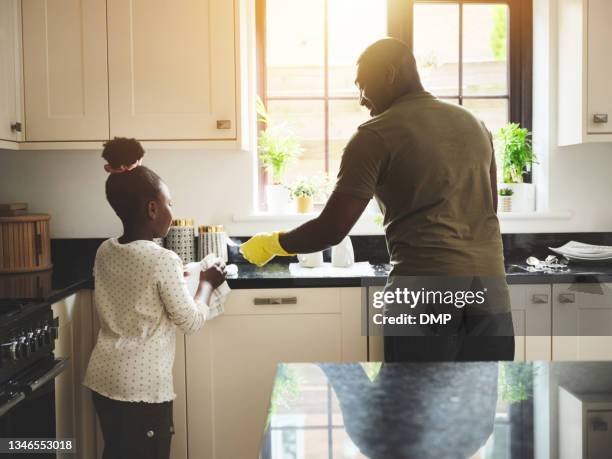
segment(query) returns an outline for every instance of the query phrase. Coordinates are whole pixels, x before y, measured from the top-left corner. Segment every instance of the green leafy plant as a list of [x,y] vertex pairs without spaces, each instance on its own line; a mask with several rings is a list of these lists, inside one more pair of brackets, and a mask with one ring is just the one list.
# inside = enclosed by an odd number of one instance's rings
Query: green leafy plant
[[291,188],[291,195],[296,198],[301,197],[316,197],[326,189],[327,185],[327,177],[322,174],[306,178],[300,178],[295,182]]
[[499,195],[502,196],[511,196],[515,193],[514,192],[512,189],[508,188],[501,188],[499,191]]
[[499,61],[505,60],[507,56],[507,5],[497,5],[493,7],[493,23],[494,23],[490,38],[490,45],[492,53],[495,59]]
[[272,182],[274,185],[281,184],[288,166],[292,163],[302,154],[303,150],[298,139],[289,128],[286,123],[280,124],[275,124],[272,120],[264,105],[262,100],[258,97],[256,101],[256,110],[259,122],[266,126],[259,134],[258,141],[258,153],[263,165],[271,176]]
[[498,385],[498,396],[505,402],[510,404],[517,403],[530,399],[533,395],[533,383],[535,374],[535,370],[532,363],[499,362]]
[[527,129],[523,128],[517,123],[510,123],[501,129],[496,137],[503,155],[503,168],[502,170],[504,183],[523,183],[523,174],[531,169],[532,163],[537,163],[535,154],[532,147],[531,134]]
[[299,398],[301,392],[300,387],[303,382],[298,372],[292,367],[287,364],[280,363],[278,366],[274,385],[271,396],[271,400],[266,421],[266,428],[270,426],[271,418],[277,411],[279,407],[288,407]]

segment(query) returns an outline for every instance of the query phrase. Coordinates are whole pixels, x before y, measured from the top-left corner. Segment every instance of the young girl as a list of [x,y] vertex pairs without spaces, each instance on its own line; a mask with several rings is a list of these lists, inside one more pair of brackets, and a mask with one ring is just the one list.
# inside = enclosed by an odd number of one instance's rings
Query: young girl
[[123,223],[123,236],[105,241],[98,249],[94,265],[95,287],[95,303],[100,325],[97,341],[90,359],[84,384],[93,391],[93,400],[104,438],[104,459],[168,459],[173,431],[172,401],[175,397],[172,375],[177,325],[184,333],[196,332],[204,325],[212,292],[225,281],[225,267],[221,261],[201,273],[199,285],[194,298],[189,295],[184,278],[182,262],[176,254],[155,244],[151,239],[166,236],[172,219],[170,192],[158,175],[141,164],[144,151],[135,139],[116,138],[105,144],[102,156],[109,163],[104,167],[110,174],[106,182],[106,198]]

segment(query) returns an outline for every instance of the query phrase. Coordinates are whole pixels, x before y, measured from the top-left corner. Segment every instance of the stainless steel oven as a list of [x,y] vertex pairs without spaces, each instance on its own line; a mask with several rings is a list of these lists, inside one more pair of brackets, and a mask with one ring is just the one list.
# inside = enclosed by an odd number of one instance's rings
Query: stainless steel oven
[[[55,359],[53,353],[55,340],[58,335],[58,322],[53,317],[50,305],[33,301],[0,300],[0,438],[56,438],[55,421],[55,377],[62,373],[67,365],[66,359]],[[55,457],[55,455],[34,454],[34,458]],[[20,454],[19,457],[26,458],[27,454]]]

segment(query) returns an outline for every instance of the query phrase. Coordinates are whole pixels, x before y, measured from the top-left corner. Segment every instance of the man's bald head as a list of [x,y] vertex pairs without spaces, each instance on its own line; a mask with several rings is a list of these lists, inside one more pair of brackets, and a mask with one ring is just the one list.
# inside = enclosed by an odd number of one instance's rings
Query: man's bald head
[[385,38],[377,41],[365,49],[359,57],[357,63],[362,70],[368,73],[384,72],[388,66],[392,66],[397,70],[399,79],[398,83],[411,87],[416,82],[420,87],[420,79],[418,72],[415,58],[409,47],[403,41],[393,38]]
[[359,57],[357,63],[358,68],[356,82],[361,92],[361,104],[369,108],[372,115],[380,114],[390,106],[394,100],[405,94],[423,90],[417,68],[415,59],[409,47],[402,41],[392,38],[384,38],[367,47]]

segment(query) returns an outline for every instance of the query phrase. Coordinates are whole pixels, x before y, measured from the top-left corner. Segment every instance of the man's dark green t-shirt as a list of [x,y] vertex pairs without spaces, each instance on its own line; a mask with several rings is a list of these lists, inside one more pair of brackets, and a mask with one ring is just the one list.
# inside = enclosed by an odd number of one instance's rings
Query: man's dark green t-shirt
[[366,199],[376,198],[384,214],[384,226],[394,275],[459,275],[504,276],[503,250],[498,219],[494,208],[490,175],[490,169],[494,154],[490,133],[483,124],[466,109],[441,101],[425,91],[399,97],[388,110],[361,125],[346,147],[342,159],[335,191]]

